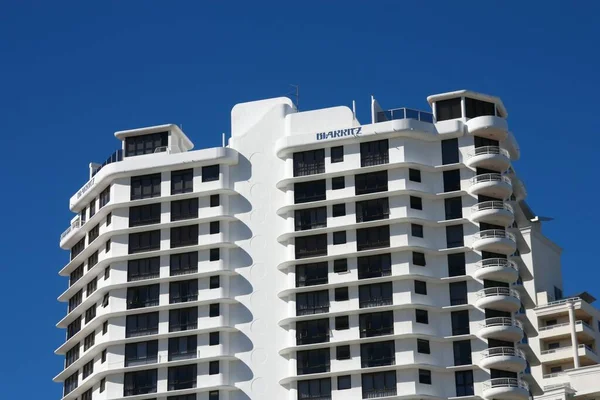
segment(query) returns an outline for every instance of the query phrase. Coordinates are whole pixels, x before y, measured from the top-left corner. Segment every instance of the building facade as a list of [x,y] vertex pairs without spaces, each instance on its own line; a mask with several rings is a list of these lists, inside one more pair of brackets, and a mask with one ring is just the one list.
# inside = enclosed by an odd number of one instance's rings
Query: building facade
[[371,99],[371,124],[360,124],[351,108],[339,107],[300,112],[287,97],[237,104],[231,112],[231,135],[227,146],[192,151],[193,143],[175,124],[115,132],[122,146],[102,164],[90,164],[90,178],[70,200],[70,210],[77,214],[59,240],[62,248],[70,251],[70,261],[59,271],[70,283],[58,300],[68,304],[68,313],[56,326],[66,329],[66,340],[55,352],[65,357],[65,368],[54,380],[64,385],[64,399],[215,400],[270,399],[444,399],[458,397],[520,400],[557,390],[567,398],[582,392],[569,383],[571,373],[597,364],[596,341],[600,326],[589,295],[563,302],[559,248],[542,234],[539,220],[525,202],[526,190],[511,164],[521,156],[518,145],[506,122],[507,113],[500,99],[466,90],[429,96],[432,113],[405,108],[387,110]]

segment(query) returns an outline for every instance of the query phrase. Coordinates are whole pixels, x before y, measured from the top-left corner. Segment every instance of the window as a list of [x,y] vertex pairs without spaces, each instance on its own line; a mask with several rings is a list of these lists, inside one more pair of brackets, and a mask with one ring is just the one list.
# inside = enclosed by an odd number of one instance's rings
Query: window
[[318,150],[313,150],[301,152],[297,152],[293,154],[293,171],[294,177],[311,175],[325,172],[325,161],[324,163],[325,153],[324,149],[316,149]]
[[83,276],[84,272],[84,265],[82,264],[79,266],[74,270],[70,273],[69,284],[69,286],[71,286],[76,282]]
[[218,248],[213,248],[215,249],[210,249],[209,254],[209,261],[216,261],[220,260],[220,249]]
[[157,362],[158,346],[158,340],[154,340],[150,341],[125,344],[125,367],[132,366],[143,365]]
[[110,185],[102,191],[99,196],[99,209],[105,206],[110,200]]
[[65,359],[65,369],[69,366],[74,362],[79,359],[80,351],[80,343],[75,344],[71,349],[66,352]]
[[339,273],[346,272],[348,271],[347,260],[348,259],[338,259],[333,261],[333,270],[335,273]]
[[209,279],[209,289],[215,289],[220,287],[220,278],[217,274],[216,276],[211,276]]
[[427,340],[421,339],[417,339],[417,349],[418,353],[426,354],[430,354],[430,342]]
[[189,252],[185,253],[173,254],[170,257],[170,275],[174,276],[198,272],[198,252],[196,251],[194,252]]
[[446,230],[447,246],[449,248],[460,247],[464,246],[464,241],[463,224],[459,225],[446,226]]
[[392,365],[395,363],[395,349],[394,340],[389,341],[361,344],[361,367],[364,368]]
[[220,333],[218,332],[210,332],[209,335],[209,346],[213,346],[221,344],[220,343]]
[[81,400],[92,400],[92,396],[93,388],[91,388],[86,391],[87,392],[82,393],[82,395]]
[[294,184],[294,200],[295,204],[298,204],[316,201],[325,200],[326,198],[326,183],[324,179],[322,180],[306,182],[299,182]]
[[337,232],[333,232],[333,243],[334,245],[345,244],[346,242],[346,231],[339,231]]
[[453,342],[454,358],[454,366],[464,365],[468,365],[472,363],[471,342],[470,340],[462,340]]
[[419,383],[431,385],[432,383],[431,375],[431,371],[427,370],[419,369]]
[[85,206],[81,211],[80,213],[81,225],[83,225],[86,221],[87,212],[87,208]]
[[159,148],[168,146],[168,132],[160,132],[156,133],[137,136],[127,137],[125,140],[125,153],[126,157],[136,156],[156,153]]
[[375,172],[372,173],[358,174],[355,175],[355,194],[357,195],[373,193],[379,192],[383,192],[388,190],[388,174],[387,169],[383,171]]
[[336,349],[336,359],[339,360],[346,360],[351,358],[350,350],[350,346],[348,345],[345,345],[341,346],[337,346]]
[[133,233],[129,234],[128,254],[131,254],[148,251],[156,250],[160,250],[160,230],[150,231],[137,233]]
[[294,215],[295,217],[294,221],[295,223],[295,231],[310,230],[310,229],[323,228],[327,226],[327,211],[326,207],[317,207],[308,209],[296,210]]
[[376,199],[356,202],[356,222],[365,222],[378,220],[385,219],[389,219],[389,202],[388,198],[379,198],[381,199]]
[[102,349],[101,356],[101,363],[105,363],[107,358],[107,351],[105,348],[103,351]]
[[416,294],[428,295],[427,294],[427,285],[425,281],[414,280],[414,290]]
[[466,268],[465,253],[457,253],[455,254],[450,254],[447,256],[448,264],[448,273],[449,277],[456,276],[466,275]]
[[415,182],[421,182],[421,171],[417,169],[415,169],[409,168],[409,180]]
[[187,365],[168,368],[168,390],[180,390],[194,388],[196,387],[197,371],[197,364],[190,364],[192,365]]
[[321,379],[314,379],[310,380],[298,381],[297,385],[298,395],[297,400],[322,399],[331,399],[331,378],[323,378]]
[[447,198],[443,201],[445,201],[445,219],[448,220],[462,218],[462,197],[454,197],[452,198]]
[[103,324],[102,333],[103,335],[107,334],[108,330],[108,321],[104,321]]
[[386,254],[377,255],[362,257],[358,257],[357,261],[358,267],[358,279],[364,279],[387,276],[391,276],[391,254]]
[[562,366],[557,366],[555,367],[551,367],[550,369],[550,373],[557,373],[562,372]]
[[384,282],[382,283],[363,285],[359,285],[359,307],[362,308],[375,307],[393,304],[393,291],[392,282]]
[[349,317],[347,316],[337,316],[339,317],[335,317],[335,329],[338,330],[345,330],[349,329]]
[[155,203],[153,204],[144,205],[129,208],[129,227],[141,226],[146,225],[152,224],[156,224],[161,222],[161,203]]
[[306,315],[324,313],[329,311],[329,290],[321,290],[319,291],[305,292],[296,294],[296,316]]
[[216,165],[206,166],[202,167],[202,182],[218,181],[219,180],[220,168],[218,164]]
[[96,210],[95,206],[96,204],[96,199],[94,199],[90,202],[89,207],[89,214],[90,218],[95,215]]
[[105,391],[106,383],[106,378],[102,378],[100,382],[100,385],[99,392],[102,393]]
[[459,305],[468,303],[467,292],[467,281],[462,281],[460,282],[452,282],[449,284],[450,300],[450,305]]
[[85,237],[84,237],[71,248],[70,260],[72,261],[75,257],[83,251],[85,247]]
[[320,349],[301,351],[297,351],[297,374],[299,375],[319,373],[329,372],[330,368],[330,351],[329,347],[324,349]]
[[209,317],[215,317],[220,316],[220,304],[218,303],[214,303],[209,305]]
[[173,332],[184,331],[188,330],[197,329],[198,311],[197,307],[188,307],[190,308],[175,309],[169,310],[169,332]]
[[112,212],[109,212],[106,217],[106,226],[109,226],[111,224],[112,220]]
[[161,193],[161,173],[154,174],[134,177],[131,178],[130,196],[130,200],[146,199],[147,198],[160,197]]
[[160,257],[155,257],[133,260],[129,260],[128,263],[127,276],[128,282],[149,279],[158,278],[160,275]]
[[461,104],[461,99],[460,97],[454,98],[435,102],[436,118],[438,122],[446,120],[460,118],[462,117]]
[[64,382],[64,386],[63,395],[65,396],[72,391],[78,387],[78,375],[79,371],[76,371],[76,372],[67,378],[66,378]]
[[414,209],[421,210],[423,209],[422,204],[422,199],[419,197],[414,196],[410,196],[410,208]]
[[198,299],[198,282],[197,278],[192,280],[170,282],[169,289],[169,302],[170,304],[186,302],[195,301]]
[[327,255],[327,234],[320,234],[311,236],[297,237],[295,239],[295,258],[297,259]]
[[461,186],[460,169],[445,171],[443,173],[444,192],[448,192],[457,191],[461,190]]
[[397,395],[397,390],[396,371],[389,371],[365,374],[361,374],[362,388],[362,398],[364,399],[380,397],[395,396]]
[[126,338],[135,337],[149,335],[158,333],[158,322],[159,312],[153,312],[151,313],[128,315],[126,318]]
[[335,288],[334,295],[335,301],[345,301],[349,300],[349,298],[348,287],[343,287],[339,288]]
[[94,361],[92,360],[83,365],[83,372],[82,379],[86,379],[87,377],[93,373],[93,369]]
[[95,265],[97,264],[98,260],[98,250],[88,257],[88,268],[87,266],[88,271]]
[[467,309],[462,311],[457,311],[451,312],[452,331],[452,335],[462,335],[470,333],[469,320],[469,313]]
[[81,304],[83,295],[82,294],[82,290],[80,290],[72,296],[69,300],[68,305],[68,313],[72,312],[75,308]]
[[104,280],[107,280],[110,276],[110,266],[109,266],[105,268],[104,273]]
[[344,151],[343,146],[336,146],[331,148],[331,163],[343,162],[344,158]]
[[457,163],[459,162],[459,152],[458,141],[457,137],[452,139],[441,140],[442,162],[443,165]]
[[209,227],[209,234],[216,234],[220,233],[220,221],[211,221]]
[[160,284],[155,284],[153,285],[131,287],[127,288],[127,309],[134,309],[155,306],[159,305],[159,292]]
[[86,324],[90,322],[96,315],[96,304],[95,304],[86,310],[85,315],[85,322]]
[[108,253],[111,249],[111,239],[108,239],[105,244],[105,253]]
[[385,311],[383,312],[372,313],[366,314],[362,314],[359,316],[360,338],[368,337],[373,337],[391,334],[395,333],[393,325],[394,321],[393,315],[393,311]]
[[474,396],[473,371],[471,370],[467,370],[465,371],[456,371],[455,373],[456,397],[466,396]]
[[428,312],[427,310],[417,309],[415,311],[416,322],[418,323],[427,324],[429,323],[428,316]]
[[190,336],[185,336],[179,337],[169,338],[168,345],[168,361],[197,358],[197,335],[192,335]]
[[341,204],[336,204],[332,206],[332,217],[337,217],[344,216],[346,215],[345,204],[345,203]]
[[329,318],[325,318],[323,319],[304,321],[300,321],[296,322],[296,341],[297,345],[312,344],[329,342],[330,331],[329,326]]
[[219,361],[211,361],[209,364],[209,375],[214,375],[219,374]]
[[109,304],[109,293],[106,293],[103,298],[102,305],[103,308],[106,308]]
[[88,237],[88,245],[92,243],[99,235],[99,228],[100,224],[98,224],[92,228],[91,229],[89,232]]
[[412,261],[413,265],[422,266],[426,266],[426,263],[425,254],[420,252],[412,252]]
[[328,267],[327,262],[322,262],[318,263],[306,264],[296,266],[296,272],[295,277],[296,283],[296,287],[301,287],[310,286],[328,283]]
[[171,240],[170,246],[173,248],[185,246],[198,245],[198,224],[195,225],[190,225],[172,228],[170,229],[171,236],[170,240]]
[[350,389],[351,387],[351,375],[345,375],[341,376],[337,376],[337,390],[343,390]]
[[365,142],[360,144],[361,161],[361,167],[385,164],[389,163],[389,144],[387,139],[377,141]]
[[141,394],[156,393],[157,389],[157,369],[153,369],[151,370],[145,370],[134,372],[129,372],[124,374],[124,396],[141,395]]
[[388,224],[383,226],[376,227],[357,229],[357,250],[360,251],[370,249],[380,248],[385,247],[389,247],[390,243],[390,229]]
[[185,170],[173,171],[171,173],[171,195],[193,192],[193,169],[190,168]]
[[343,176],[339,177],[336,177],[332,178],[332,190],[337,190],[345,188],[345,177]]
[[209,200],[210,206],[211,207],[218,207],[220,204],[220,196],[217,194],[213,195],[211,195]]
[[411,224],[411,235],[414,237],[418,237],[422,238],[424,237],[423,230],[423,226],[418,224]]
[[210,391],[209,394],[209,399],[207,400],[219,400],[219,391]]
[[547,348],[549,350],[560,348],[560,342],[551,342],[553,343],[548,343]]
[[495,115],[495,104],[488,102],[474,99],[466,97],[465,100],[466,118],[474,118],[480,116],[484,116],[488,115],[493,116]]

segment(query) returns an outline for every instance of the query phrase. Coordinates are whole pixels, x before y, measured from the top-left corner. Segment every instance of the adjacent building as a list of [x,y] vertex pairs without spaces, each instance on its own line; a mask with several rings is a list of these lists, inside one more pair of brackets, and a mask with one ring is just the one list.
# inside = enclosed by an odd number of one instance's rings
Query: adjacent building
[[512,165],[520,156],[519,145],[507,125],[507,111],[499,98],[464,90],[427,97],[432,112],[407,108],[385,109],[372,99],[370,124],[360,124],[353,109],[344,106],[300,112],[287,97],[236,104],[231,113],[231,135],[226,146],[195,151],[189,138],[174,124],[116,132],[120,148],[102,164],[90,163],[88,181],[71,197],[69,207],[75,214],[59,243],[71,256],[59,273],[69,279],[69,286],[58,298],[68,305],[67,315],[56,325],[66,330],[66,340],[55,352],[65,357],[65,368],[54,379],[64,385],[64,400],[224,400],[271,399],[297,400],[470,398],[524,400],[536,395],[551,400],[593,397],[600,315],[589,294],[563,299],[559,247],[542,234],[540,220],[525,202],[526,189]]

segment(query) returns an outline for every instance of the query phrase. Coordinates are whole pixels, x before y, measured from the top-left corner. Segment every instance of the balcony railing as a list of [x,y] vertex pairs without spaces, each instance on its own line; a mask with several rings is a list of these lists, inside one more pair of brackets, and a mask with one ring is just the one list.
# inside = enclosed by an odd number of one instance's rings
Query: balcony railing
[[325,172],[325,164],[324,160],[318,162],[305,164],[294,165],[294,177],[306,176],[323,173]]
[[474,240],[487,239],[508,239],[516,242],[515,235],[511,233],[501,229],[489,229],[478,232],[473,235]]
[[198,300],[198,293],[193,293],[195,294],[190,294],[182,296],[170,298],[170,304],[187,302],[196,301]]
[[61,234],[60,238],[61,242],[70,232],[75,230],[79,228],[83,225],[80,218],[77,218],[76,220],[72,222],[70,226]]
[[494,210],[504,210],[514,214],[513,208],[511,205],[502,201],[486,201],[484,202],[478,203],[471,207],[471,212],[474,213],[479,211]]
[[363,389],[362,393],[362,397],[363,399],[367,399],[383,397],[396,396],[397,394],[397,388],[393,387],[395,388],[367,389]]
[[303,375],[319,373],[325,373],[330,371],[330,366],[329,362],[324,364],[312,365],[303,366],[298,364],[297,371],[297,375]]
[[520,299],[520,296],[518,292],[512,289],[504,287],[494,287],[492,288],[486,288],[481,290],[477,292],[477,297],[482,298],[496,296],[511,296]]
[[374,241],[357,242],[357,251],[380,248],[389,247],[390,245],[390,238],[385,238],[387,239],[373,240]]
[[197,329],[198,325],[197,322],[191,322],[187,323],[175,324],[170,324],[169,327],[169,332],[174,332],[190,330]]
[[506,259],[500,258],[492,258],[483,260],[475,264],[477,268],[496,268],[500,267],[505,268],[511,268],[518,272],[518,266],[512,261]]
[[485,350],[481,352],[482,358],[494,357],[499,356],[506,356],[517,357],[525,359],[524,352],[518,349],[511,347],[494,347]]
[[361,167],[373,166],[377,165],[388,164],[389,162],[389,153],[387,152],[383,152],[375,154],[370,154],[363,156],[361,154]]
[[304,345],[311,344],[324,343],[329,342],[330,337],[330,333],[328,332],[324,332],[324,333],[308,336],[298,336],[296,340],[297,345]]
[[511,184],[511,179],[507,176],[497,173],[485,173],[487,174],[482,174],[475,176],[471,178],[471,183],[474,184],[482,183],[487,182],[504,182],[510,184]]
[[572,297],[570,298],[562,299],[554,301],[551,301],[545,304],[536,307],[537,309],[542,308],[554,306],[561,305],[573,302],[578,302],[583,300],[579,297]]
[[366,308],[382,306],[391,305],[393,304],[393,298],[391,297],[380,297],[376,298],[373,298],[361,300],[359,302],[359,307],[362,308]]
[[[563,346],[565,347],[560,347],[552,349],[549,349],[541,351],[542,355],[555,353],[561,351],[572,350],[572,346]],[[596,353],[589,345],[583,344],[579,344],[577,349],[584,349],[594,354],[596,354]]]
[[296,253],[295,254],[297,259],[304,258],[312,257],[323,256],[327,255],[327,247],[321,248],[316,247],[318,248],[302,248],[296,249]]
[[469,154],[468,156],[471,157],[482,155],[502,155],[508,158],[510,158],[509,152],[505,149],[501,148],[498,146],[481,146],[483,147],[479,147],[475,148],[474,152]]
[[124,366],[126,367],[135,366],[157,363],[158,359],[157,355],[153,355],[155,356],[132,359],[126,359],[125,362]]
[[142,336],[158,334],[158,327],[151,327],[153,328],[134,330],[136,331],[128,331],[126,332],[126,336],[127,338],[134,337],[138,337]]
[[357,214],[356,217],[356,222],[358,223],[363,222],[367,222],[386,219],[389,219],[389,210],[384,210],[386,211],[382,211],[375,213],[371,213]]
[[511,388],[520,388],[524,389],[528,391],[529,387],[528,383],[520,379],[516,378],[495,378],[487,381],[483,382],[483,386],[484,390],[494,388],[504,388],[502,387]]
[[423,111],[407,108],[397,108],[383,111],[379,111],[376,116],[376,122],[382,122],[394,120],[408,119],[412,119],[430,123],[433,123],[434,119],[433,114],[429,112]]
[[303,277],[299,276],[296,280],[296,287],[304,287],[317,285],[326,284],[328,283],[328,278],[327,276],[319,277]]
[[187,389],[196,388],[197,382],[195,378],[194,379],[182,381],[174,382],[169,382],[168,385],[168,391],[175,390],[180,390]]
[[148,300],[133,302],[128,302],[127,305],[127,309],[136,309],[148,307],[157,306],[159,305],[159,299],[146,299]]
[[172,353],[168,355],[168,361],[172,361],[190,359],[194,359],[200,357],[200,352],[198,351],[189,351],[191,352],[181,353]]
[[[543,375],[543,379],[547,379],[554,378],[565,375],[565,372],[563,371],[559,372],[553,373]],[[549,390],[545,385],[545,390]],[[553,386],[552,384],[551,386]]]
[[115,162],[119,162],[123,160],[123,153],[121,149],[119,149],[112,153],[97,169],[93,171],[92,176],[92,177],[100,171],[103,167],[107,165]]
[[327,305],[320,305],[310,306],[300,305],[297,309],[297,316],[309,315],[325,313],[329,312],[329,304],[325,304]]
[[157,391],[157,384],[155,383],[151,384],[142,386],[138,386],[131,388],[126,387],[125,386],[123,395],[126,396],[142,395],[143,394],[156,393]]
[[508,317],[496,317],[492,318],[488,318],[484,320],[481,324],[484,328],[493,327],[504,326],[508,327],[513,326],[518,328],[523,329],[522,323],[515,319]]
[[377,367],[381,366],[394,365],[395,363],[395,356],[389,356],[389,357],[361,359],[361,368]]
[[361,328],[360,331],[360,336],[361,338],[368,337],[374,337],[392,334],[394,333],[394,329],[392,325],[388,327],[374,328]]

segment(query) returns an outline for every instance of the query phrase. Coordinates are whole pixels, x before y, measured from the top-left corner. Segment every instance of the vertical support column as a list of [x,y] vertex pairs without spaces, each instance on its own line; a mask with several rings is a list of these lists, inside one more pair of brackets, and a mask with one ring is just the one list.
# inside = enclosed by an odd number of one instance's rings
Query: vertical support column
[[571,332],[571,337],[573,353],[574,365],[575,369],[580,367],[578,352],[578,343],[576,333],[576,324],[574,310],[574,305],[572,301],[567,302],[568,309],[569,321]]
[[461,116],[464,121],[466,121],[466,101],[465,97],[461,97]]

